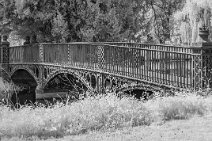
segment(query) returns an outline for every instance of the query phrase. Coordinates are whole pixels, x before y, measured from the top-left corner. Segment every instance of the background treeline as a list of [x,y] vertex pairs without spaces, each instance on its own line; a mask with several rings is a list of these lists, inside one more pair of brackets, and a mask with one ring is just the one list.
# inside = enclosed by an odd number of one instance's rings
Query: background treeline
[[174,32],[174,21],[173,14],[177,11],[182,9],[186,0],[0,0],[0,20],[6,19],[9,26],[20,38],[24,38],[28,35],[32,36],[36,35],[39,42],[63,42],[86,41],[100,42],[123,41],[135,41],[139,42],[146,38],[146,35],[150,33],[157,42],[161,43],[170,38]]

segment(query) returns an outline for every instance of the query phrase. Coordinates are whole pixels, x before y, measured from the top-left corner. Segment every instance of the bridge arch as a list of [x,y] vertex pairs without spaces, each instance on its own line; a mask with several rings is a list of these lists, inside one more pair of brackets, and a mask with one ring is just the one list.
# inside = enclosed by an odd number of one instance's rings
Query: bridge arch
[[35,90],[38,84],[36,78],[30,70],[25,68],[17,68],[13,70],[11,74],[11,79],[14,84],[20,87],[20,90],[18,92],[14,92],[14,93],[11,98],[11,100],[15,105],[18,104],[22,105],[30,103],[35,103],[36,99],[36,95]]
[[163,91],[160,89],[162,88],[152,87],[148,85],[142,84],[133,84],[135,85],[129,84],[131,85],[126,85],[123,87],[116,90],[118,91],[116,91],[120,96],[125,95],[129,96],[133,96],[137,99],[142,99],[146,100],[150,99],[154,97],[155,92],[159,92]]
[[24,70],[28,72],[35,80],[38,85],[38,79],[34,73],[29,67],[25,66],[17,66],[13,68],[10,73],[10,79],[14,74],[14,73],[18,71],[19,70]]
[[81,75],[73,71],[67,70],[57,70],[57,71],[50,73],[45,81],[44,86],[43,84],[44,93],[50,93],[54,91],[55,92],[68,92],[73,93],[73,91],[81,93],[84,91],[93,91],[93,89],[89,83],[84,76],[87,76],[83,74]]

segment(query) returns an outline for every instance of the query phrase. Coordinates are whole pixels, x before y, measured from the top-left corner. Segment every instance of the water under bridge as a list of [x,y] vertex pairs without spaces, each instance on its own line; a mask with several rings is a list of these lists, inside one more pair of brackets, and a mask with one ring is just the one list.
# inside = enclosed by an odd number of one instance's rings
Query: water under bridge
[[130,43],[126,43],[122,42],[118,43],[111,43],[107,42],[103,43],[89,43],[85,42],[81,43],[78,42],[74,43],[61,44],[57,43],[40,43],[9,47],[9,43],[6,40],[1,43],[0,55],[1,67],[5,70],[0,72],[3,77],[3,71],[15,84],[29,87],[18,97],[21,99],[33,101],[40,98],[51,97],[51,93],[56,93],[60,94],[69,93],[73,96],[77,97],[86,91],[101,93],[108,91],[114,91],[118,92],[142,90],[143,91],[163,91],[172,89],[183,90],[200,90],[205,89],[211,86],[212,49],[212,43],[207,42],[196,44],[192,46],[183,46],[161,45],[150,44]]

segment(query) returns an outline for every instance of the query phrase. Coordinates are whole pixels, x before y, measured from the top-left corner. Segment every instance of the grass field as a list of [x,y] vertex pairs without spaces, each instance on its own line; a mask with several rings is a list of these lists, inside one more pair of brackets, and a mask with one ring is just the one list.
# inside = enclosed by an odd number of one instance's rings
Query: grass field
[[108,94],[106,95],[102,95],[95,97],[88,97],[83,100],[68,104],[59,103],[46,108],[44,106],[32,107],[23,107],[18,110],[12,110],[5,106],[0,106],[0,134],[1,140],[12,140],[16,141],[21,140],[57,140],[61,141],[66,140],[80,141],[81,140],[104,140],[124,141],[133,140],[189,140],[212,140],[212,127],[211,129],[212,116],[211,112],[212,108],[212,97],[203,98],[194,94],[178,94],[182,96],[175,97],[157,98],[144,102],[132,98],[126,97],[120,99],[114,94]]

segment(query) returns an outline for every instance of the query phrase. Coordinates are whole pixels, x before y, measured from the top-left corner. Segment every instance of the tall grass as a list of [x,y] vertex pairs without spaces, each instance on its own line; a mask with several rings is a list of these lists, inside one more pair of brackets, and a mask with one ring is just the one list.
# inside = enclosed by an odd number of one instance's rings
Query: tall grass
[[205,114],[207,110],[207,106],[203,97],[192,94],[190,95],[185,96],[169,97],[159,100],[159,110],[158,110],[163,120],[183,119],[187,119],[193,116],[194,115],[199,115],[201,116]]
[[111,94],[103,96],[90,97],[80,101],[67,105],[59,103],[55,105],[50,108],[46,108],[41,106],[37,108],[33,109],[33,107],[22,107],[21,109],[14,111],[9,109],[5,107],[0,107],[0,132],[4,135],[10,137],[16,136],[20,137],[22,136],[26,137],[31,136],[52,136],[56,137],[58,136],[80,134],[90,131],[98,130],[115,129],[121,128],[127,126],[131,126],[150,125],[152,121],[151,114],[147,108],[140,102],[136,100],[132,99],[126,98],[119,99],[116,95]]
[[82,100],[68,104],[58,103],[47,108],[43,105],[36,107],[24,106],[19,109],[15,110],[11,110],[10,108],[3,106],[0,107],[0,136],[9,137],[7,138],[15,137],[19,137],[24,138],[36,136],[37,137],[47,138],[51,136],[56,137],[61,137],[67,135],[75,135],[82,134],[94,131],[116,130],[124,127],[147,126],[159,119],[164,121],[176,119],[187,119],[195,115],[203,115],[209,110],[208,105],[212,100],[202,98],[198,96],[191,95],[185,96],[172,97],[158,98],[148,101],[144,103],[135,99],[130,97],[126,97],[120,98],[113,94],[109,94],[105,95],[101,95],[94,97],[88,97]]
[[0,105],[3,101],[4,102],[8,104],[9,102],[10,97],[11,99],[12,94],[15,90],[16,88],[14,84],[13,83],[9,83],[9,82],[3,80],[1,76],[0,79]]

